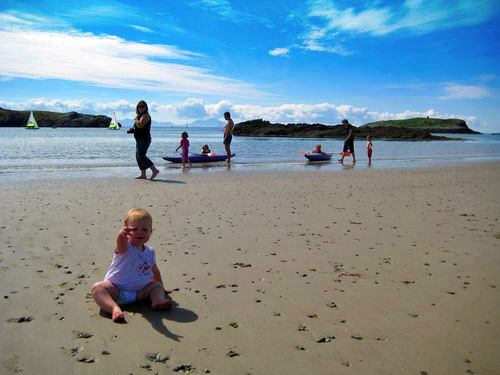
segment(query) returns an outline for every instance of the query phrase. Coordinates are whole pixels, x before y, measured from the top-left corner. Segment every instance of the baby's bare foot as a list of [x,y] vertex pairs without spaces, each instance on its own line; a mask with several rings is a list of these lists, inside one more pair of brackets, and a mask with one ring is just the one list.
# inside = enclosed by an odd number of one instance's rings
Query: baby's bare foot
[[152,309],[157,310],[168,310],[170,309],[172,304],[171,300],[163,300],[162,302],[154,303],[151,305]]
[[146,179],[146,176],[141,176],[143,175],[137,177],[134,179]]
[[122,320],[124,320],[125,317],[123,312],[118,306],[114,308],[113,309],[112,316],[112,320],[115,322]]

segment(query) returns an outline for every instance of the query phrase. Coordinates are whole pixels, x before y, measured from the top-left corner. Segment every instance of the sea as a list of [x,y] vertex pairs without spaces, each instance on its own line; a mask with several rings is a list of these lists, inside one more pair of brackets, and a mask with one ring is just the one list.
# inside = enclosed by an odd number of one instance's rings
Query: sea
[[[337,161],[344,142],[339,139],[264,137],[234,137],[231,147],[235,155],[230,172],[261,171],[290,171],[313,170],[329,171],[371,168],[410,168],[440,166],[451,164],[500,160],[500,135],[488,134],[438,134],[465,140],[453,141],[424,141],[410,142],[374,140],[372,163],[368,164],[365,139],[355,139],[357,163],[353,165],[350,157],[342,164]],[[17,182],[48,179],[69,179],[110,177],[125,178],[135,177],[138,172],[135,156],[135,141],[132,135],[127,133],[125,128],[114,130],[99,128],[41,128],[37,130],[27,130],[23,128],[0,128],[0,182]],[[215,127],[196,127],[183,128],[152,127],[152,142],[147,155],[161,171],[161,176],[183,174],[181,166],[165,161],[161,157],[178,155],[175,150],[179,144],[181,132],[189,132],[190,152],[197,153],[204,144],[208,144],[212,151],[218,154],[224,154],[223,129]],[[316,144],[321,144],[324,151],[335,153],[331,162],[308,162],[300,152],[311,151]],[[227,171],[226,163],[215,163],[194,165],[188,173],[209,173]]]

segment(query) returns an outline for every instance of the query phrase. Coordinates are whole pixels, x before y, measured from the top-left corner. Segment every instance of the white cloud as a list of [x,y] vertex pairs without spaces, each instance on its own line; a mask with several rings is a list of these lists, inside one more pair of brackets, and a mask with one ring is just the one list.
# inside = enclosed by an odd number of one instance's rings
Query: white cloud
[[472,85],[468,85],[450,84],[442,89],[446,92],[446,95],[439,97],[439,99],[481,99],[486,97],[491,96],[491,92],[487,88],[480,86]]
[[24,102],[18,102],[0,101],[0,107],[15,110],[42,110],[58,112],[69,112],[73,111],[90,114],[107,114],[113,111],[122,112],[122,113],[135,112],[136,103],[131,103],[125,100],[120,100],[107,103],[97,103],[86,99],[74,100],[44,99],[46,98],[35,98]]
[[129,25],[133,28],[140,31],[148,33],[154,33],[154,31],[152,29],[145,27],[137,25]]
[[191,7],[202,8],[209,10],[214,13],[221,18],[234,23],[244,22],[249,23],[249,22],[265,24],[268,27],[272,27],[272,25],[268,18],[263,16],[262,14],[254,15],[248,12],[244,12],[236,9],[232,6],[230,0],[189,0],[185,3]]
[[290,49],[288,48],[276,48],[267,52],[273,56],[281,56],[288,57],[288,53]]
[[[299,37],[303,42],[300,48],[308,50],[334,53],[339,54],[348,54],[347,50],[340,45],[341,39],[347,36],[363,34],[373,36],[382,36],[401,31],[417,34],[429,33],[433,31],[477,24],[486,21],[495,13],[495,0],[458,0],[454,1],[442,0],[405,0],[402,4],[398,5],[388,2],[389,5],[382,5],[377,1],[366,2],[359,6],[342,8],[331,0],[310,0],[308,8],[304,17],[293,17],[302,19],[305,30]],[[335,40],[331,46],[330,40]]]
[[[148,103],[150,112],[159,114],[166,117],[154,116],[155,121],[177,121],[203,119],[212,119],[216,122],[223,119],[223,112],[230,111],[233,119],[238,122],[260,118],[275,123],[307,123],[340,124],[342,119],[347,118],[353,124],[358,126],[369,122],[418,117],[449,118],[457,118],[465,120],[470,127],[477,128],[486,126],[475,117],[477,116],[442,113],[434,109],[430,109],[426,111],[412,111],[408,110],[396,113],[371,111],[367,108],[354,106],[345,104],[337,105],[330,103],[308,104],[285,104],[274,106],[269,106],[238,104],[233,104],[225,100],[214,104],[207,104],[201,99],[192,98],[183,102],[172,104],[165,104],[154,102]],[[108,114],[114,111],[120,113],[124,117],[132,118],[135,114],[136,103],[131,103],[126,100],[122,100],[106,103],[98,103],[87,100],[52,100],[40,98],[24,102],[0,102],[0,107],[18,110],[45,110],[61,112],[77,111],[81,113]]]
[[499,77],[495,74],[483,74],[479,76],[478,80],[485,82],[494,81]]
[[344,56],[352,54],[339,44],[335,46],[326,46],[316,40],[305,40],[304,42],[299,48],[306,50],[313,51],[326,52],[339,54]]
[[[28,29],[25,25],[20,26],[20,22],[8,22],[0,23],[0,51],[9,51],[8,58],[0,58],[0,76],[7,77],[38,79],[56,79],[83,82],[99,86],[157,91],[164,91],[211,95],[218,95],[222,92],[239,97],[244,93],[248,97],[263,95],[252,85],[236,80],[216,75],[210,70],[194,66],[194,59],[203,56],[197,53],[169,45],[155,45],[129,41],[115,36],[103,35],[73,31],[45,31]],[[183,60],[191,63],[177,63],[164,60]],[[11,18],[12,14],[2,14]]]
[[494,0],[457,0],[452,2],[445,0],[406,0],[399,6],[390,5],[384,6],[372,5],[378,3],[367,3],[367,7],[358,10],[351,8],[340,9],[330,0],[313,0],[309,9],[308,18],[316,17],[321,19],[326,25],[320,29],[326,34],[335,31],[351,32],[360,34],[383,35],[403,29],[415,33],[424,33],[461,26],[477,24],[487,20],[494,12]]
[[177,116],[181,118],[205,118],[208,114],[205,108],[204,102],[200,99],[189,99],[184,102],[176,105],[171,106],[175,111]]

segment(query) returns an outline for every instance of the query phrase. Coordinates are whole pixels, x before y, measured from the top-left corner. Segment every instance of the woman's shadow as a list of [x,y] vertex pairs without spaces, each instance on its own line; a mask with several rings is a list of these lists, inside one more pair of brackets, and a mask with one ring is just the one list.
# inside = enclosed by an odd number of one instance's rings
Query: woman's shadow
[[[172,304],[170,310],[153,310],[150,306],[150,302],[147,298],[146,300],[138,301],[121,307],[124,312],[137,314],[141,314],[146,320],[150,322],[151,326],[160,333],[169,338],[176,341],[181,341],[182,336],[176,334],[170,331],[164,323],[163,319],[183,323],[189,323],[197,320],[198,316],[195,312],[179,307],[178,303],[172,300]],[[104,313],[104,316],[111,317],[110,314]]]

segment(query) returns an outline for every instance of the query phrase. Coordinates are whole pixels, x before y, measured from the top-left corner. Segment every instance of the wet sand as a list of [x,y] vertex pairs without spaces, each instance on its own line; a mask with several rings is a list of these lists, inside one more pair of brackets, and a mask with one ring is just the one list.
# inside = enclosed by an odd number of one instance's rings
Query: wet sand
[[[2,184],[0,230],[0,316],[0,374],[49,374],[165,374],[182,372],[221,374],[500,374],[499,214],[500,162],[458,167],[327,172],[234,173],[182,174],[160,178],[155,182],[120,179],[96,179],[88,181],[54,181],[8,185]],[[116,235],[127,209],[140,206],[150,210],[155,224],[150,244],[156,249],[158,264],[167,288],[177,289],[173,295],[176,305],[171,312],[152,311],[145,302],[125,307],[127,324],[117,324],[101,314],[89,294],[91,284],[102,279],[112,259]]]

